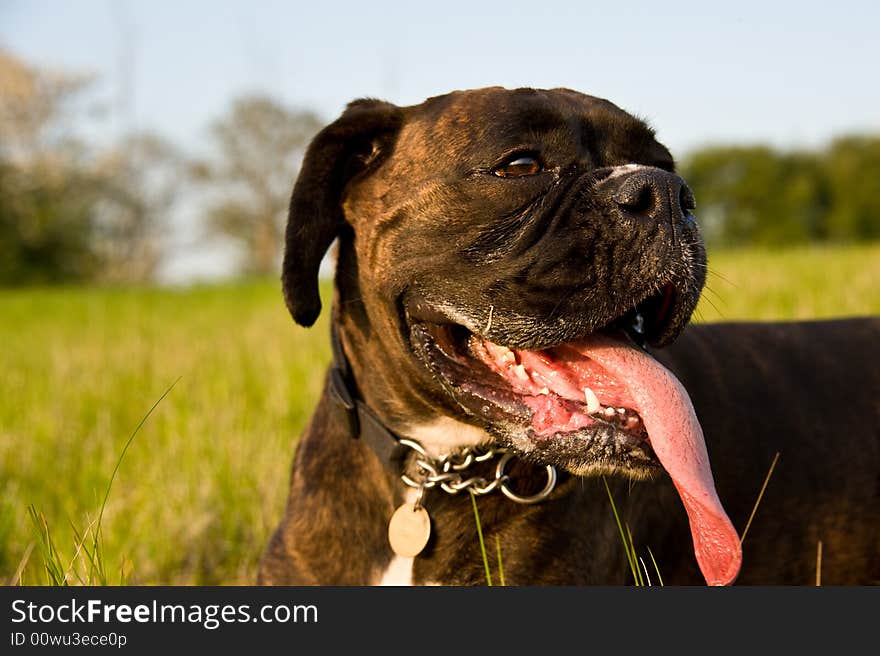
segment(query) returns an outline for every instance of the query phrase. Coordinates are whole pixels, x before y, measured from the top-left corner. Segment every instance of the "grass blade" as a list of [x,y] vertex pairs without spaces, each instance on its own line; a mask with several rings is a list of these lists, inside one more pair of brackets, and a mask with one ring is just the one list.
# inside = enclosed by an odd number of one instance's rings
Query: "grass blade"
[[127,580],[128,580],[128,576],[126,572],[126,559],[124,553],[121,558],[120,570],[119,575],[119,585],[124,586],[128,585]]
[[[90,551],[86,544],[88,537],[90,531],[94,531],[95,521],[91,522],[81,534],[79,530],[71,519],[68,519],[74,539],[75,551],[70,564],[66,573],[71,573],[72,571],[82,585],[94,585],[96,581],[89,579],[84,579],[80,573],[73,570],[75,563],[81,558],[81,554],[85,554],[85,558],[89,561],[90,566],[89,572],[96,571],[96,568],[104,569],[100,564],[95,562],[99,555]],[[99,580],[99,585],[107,585],[106,580]]]
[[644,560],[640,555],[639,560],[642,566],[642,571],[644,571],[645,578],[649,587],[653,586],[648,569]]
[[486,548],[482,531],[481,523],[474,493],[469,491],[471,497],[476,524],[483,561],[486,575],[487,585],[491,587],[492,583],[491,575]]
[[777,462],[780,456],[780,452],[776,452],[768,471],[753,508],[740,539],[741,546],[744,541],[762,498],[773,472]]
[[97,567],[97,575],[100,581],[106,581],[106,574],[103,561],[100,552],[100,546],[103,515],[115,477],[128,449],[139,431],[159,404],[171,391],[180,380],[179,376],[162,394],[142,418],[126,442],[111,474],[100,509],[94,535],[91,560],[92,566],[89,573],[89,579],[92,580],[94,573],[93,568]]
[[15,572],[9,580],[8,586],[22,585],[21,581],[23,572],[36,545],[36,543],[32,541],[28,545],[23,555]]
[[503,567],[499,537],[496,534],[495,539],[496,549],[498,566],[500,582],[501,586],[506,586],[506,584]]
[[602,480],[606,490],[609,499],[616,523],[633,577],[634,581],[634,585],[639,586],[639,571],[630,548],[630,542],[628,541],[612,495],[606,479],[603,476]]
[[64,586],[68,585],[64,567],[51,535],[45,516],[36,510],[35,506],[32,504],[27,507],[38,539],[37,543],[39,547],[47,579],[47,585]]
[[645,582],[642,573],[642,569],[638,565],[639,558],[637,555],[631,531],[629,526],[625,523],[625,527],[627,535],[627,545],[631,562],[635,565],[635,569],[638,576],[637,586],[644,586]]
[[662,588],[664,585],[663,580],[658,566],[655,558],[649,546],[647,550],[652,562],[656,574],[658,579],[659,584]]

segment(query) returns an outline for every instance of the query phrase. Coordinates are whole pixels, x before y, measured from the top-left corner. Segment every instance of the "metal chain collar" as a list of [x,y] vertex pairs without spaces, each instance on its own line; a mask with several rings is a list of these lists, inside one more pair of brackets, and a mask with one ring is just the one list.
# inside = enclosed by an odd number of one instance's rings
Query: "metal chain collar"
[[[504,448],[485,448],[479,449],[467,448],[461,451],[436,458],[430,455],[419,442],[404,438],[399,440],[401,444],[415,451],[417,455],[415,462],[419,470],[414,478],[404,473],[400,477],[407,486],[420,490],[414,506],[420,507],[426,490],[438,486],[447,493],[456,494],[466,489],[476,495],[484,495],[499,490],[509,499],[517,503],[532,504],[545,500],[554,489],[557,481],[556,469],[551,465],[546,465],[547,483],[543,489],[533,495],[527,496],[519,495],[508,486],[510,478],[505,472],[507,465],[516,456]],[[467,470],[474,464],[488,461],[501,455],[495,470],[492,481],[480,476],[467,476]]]

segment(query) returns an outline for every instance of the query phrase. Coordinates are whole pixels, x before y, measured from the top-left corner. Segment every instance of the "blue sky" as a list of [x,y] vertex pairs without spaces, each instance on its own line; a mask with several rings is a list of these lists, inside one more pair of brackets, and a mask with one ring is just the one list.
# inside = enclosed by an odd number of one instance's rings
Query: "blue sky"
[[837,2],[611,2],[446,1],[442,2],[294,2],[79,0],[75,3],[45,0],[0,0],[0,45],[32,62],[97,74],[98,90],[116,111],[99,129],[111,136],[131,128],[156,130],[186,147],[199,150],[207,140],[207,126],[237,94],[254,91],[269,92],[291,104],[312,107],[329,121],[354,97],[375,96],[406,104],[453,89],[491,85],[548,87],[565,86],[606,98],[650,121],[676,156],[707,142],[770,142],[779,146],[820,145],[843,131],[880,131],[880,2],[842,0]]

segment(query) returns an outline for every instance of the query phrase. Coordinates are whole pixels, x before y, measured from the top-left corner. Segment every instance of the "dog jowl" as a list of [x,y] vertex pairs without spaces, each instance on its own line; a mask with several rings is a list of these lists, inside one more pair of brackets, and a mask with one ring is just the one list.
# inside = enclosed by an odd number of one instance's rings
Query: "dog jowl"
[[[704,282],[705,253],[694,213],[694,195],[675,169],[673,158],[647,125],[609,102],[572,91],[492,88],[444,95],[407,108],[371,100],[358,101],[316,137],[307,154],[292,198],[283,273],[285,300],[297,323],[310,326],[319,314],[318,267],[332,240],[339,239],[333,324],[349,367],[356,397],[395,435],[419,441],[437,455],[479,443],[506,448],[527,463],[553,466],[575,478],[610,475],[642,479],[669,476],[689,519],[694,555],[707,583],[728,584],[736,578],[741,560],[739,539],[716,493],[703,435],[689,396],[676,377],[649,353],[676,340],[696,306]],[[303,508],[328,474],[305,455],[343,449],[330,415],[320,407],[301,443],[293,478],[291,503]],[[357,493],[375,498],[370,508],[380,533],[405,489],[392,477]],[[316,551],[332,552],[330,533],[299,537]],[[391,551],[376,544],[375,570],[388,563]]]

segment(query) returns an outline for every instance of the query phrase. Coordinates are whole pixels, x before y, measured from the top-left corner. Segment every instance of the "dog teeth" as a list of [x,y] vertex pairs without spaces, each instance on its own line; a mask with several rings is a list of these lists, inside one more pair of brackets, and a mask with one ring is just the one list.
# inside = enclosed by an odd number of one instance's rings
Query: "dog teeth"
[[549,395],[549,389],[546,387],[544,387],[539,390],[539,394],[544,395]]
[[616,415],[616,411],[614,408],[609,406],[604,409],[603,412],[604,415],[609,418],[613,417]]
[[529,380],[529,376],[522,364],[520,364],[514,367],[514,372],[516,376],[520,379],[525,381]]
[[516,357],[513,351],[508,348],[504,347],[502,354],[503,360],[509,363],[516,363]]
[[588,414],[594,414],[599,410],[601,406],[599,401],[595,393],[588,387],[584,388],[584,393],[587,406],[587,410]]

